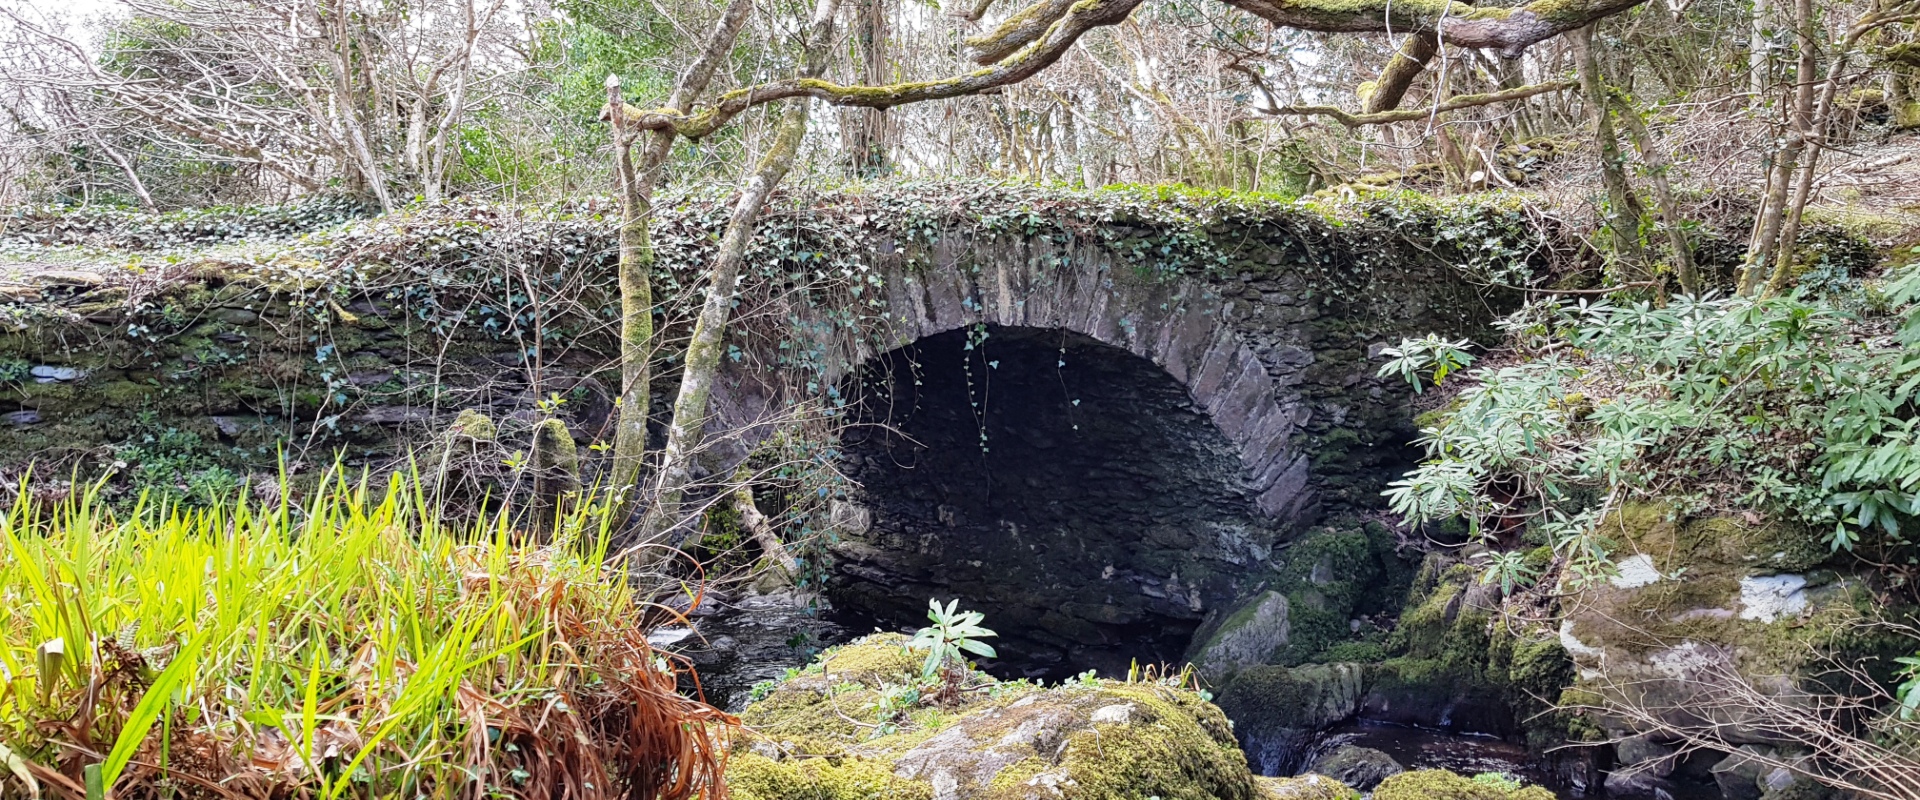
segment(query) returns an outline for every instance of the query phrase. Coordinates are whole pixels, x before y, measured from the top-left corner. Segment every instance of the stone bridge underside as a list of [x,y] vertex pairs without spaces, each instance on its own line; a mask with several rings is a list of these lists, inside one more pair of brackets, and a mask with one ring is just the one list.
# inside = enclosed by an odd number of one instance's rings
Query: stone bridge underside
[[[852,368],[839,382],[854,399],[858,422],[846,435],[844,469],[861,487],[842,510],[832,595],[837,605],[893,628],[923,625],[927,598],[959,599],[1002,634],[1002,672],[1059,678],[1087,669],[1122,671],[1133,658],[1179,662],[1196,629],[1266,585],[1288,539],[1328,505],[1377,496],[1382,476],[1406,463],[1412,424],[1405,390],[1375,378],[1378,348],[1412,332],[1465,332],[1486,319],[1486,305],[1447,267],[1411,261],[1388,279],[1349,274],[1337,293],[1313,272],[1286,268],[1288,242],[1249,242],[1247,269],[1212,275],[1147,275],[1097,246],[1065,247],[1042,241],[950,238],[935,248],[931,265],[897,260],[885,272],[894,349],[857,347],[840,355]],[[722,379],[717,410],[723,427],[750,429],[779,403],[762,378],[742,369]]]

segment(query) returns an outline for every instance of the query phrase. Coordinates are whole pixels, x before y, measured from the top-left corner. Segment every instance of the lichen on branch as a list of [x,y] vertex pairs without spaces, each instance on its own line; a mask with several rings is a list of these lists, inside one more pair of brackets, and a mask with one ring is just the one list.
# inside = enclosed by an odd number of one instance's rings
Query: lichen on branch
[[1573,81],[1558,81],[1481,94],[1459,95],[1431,107],[1356,114],[1332,105],[1302,106],[1286,106],[1275,111],[1275,115],[1328,116],[1349,128],[1423,119],[1433,115],[1467,108],[1513,101],[1541,94],[1575,88],[1578,84]]

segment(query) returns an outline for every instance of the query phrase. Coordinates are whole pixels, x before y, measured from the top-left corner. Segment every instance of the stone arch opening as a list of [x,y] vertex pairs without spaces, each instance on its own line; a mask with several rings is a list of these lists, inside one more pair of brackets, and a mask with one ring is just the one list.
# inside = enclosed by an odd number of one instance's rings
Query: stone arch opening
[[989,668],[1008,676],[1059,679],[1090,669],[1122,674],[1132,661],[1179,663],[1204,618],[1235,595],[1246,565],[1264,559],[1276,538],[1237,448],[1183,384],[1151,360],[1081,334],[1058,329],[977,324],[928,336],[870,360],[851,380],[855,423],[844,436],[844,465],[860,487],[863,520],[840,542],[832,596],[838,608],[893,628],[924,626],[927,598],[960,599],[962,607],[985,612],[1001,655]]

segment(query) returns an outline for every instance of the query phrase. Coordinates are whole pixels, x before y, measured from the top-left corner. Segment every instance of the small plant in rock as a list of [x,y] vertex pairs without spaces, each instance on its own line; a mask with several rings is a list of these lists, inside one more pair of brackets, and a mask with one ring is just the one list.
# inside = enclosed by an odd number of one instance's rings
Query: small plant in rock
[[939,681],[935,697],[939,702],[950,703],[957,695],[967,674],[966,652],[988,658],[998,657],[994,648],[978,639],[998,636],[995,632],[980,626],[985,615],[972,611],[959,611],[957,598],[944,607],[935,599],[930,601],[928,617],[933,624],[916,632],[907,645],[910,649],[927,651],[921,677],[923,683],[930,684]]
[[898,732],[901,723],[905,721],[909,712],[921,702],[923,694],[919,685],[883,683],[880,687],[877,695],[871,706],[879,725],[870,733],[870,738],[879,738]]

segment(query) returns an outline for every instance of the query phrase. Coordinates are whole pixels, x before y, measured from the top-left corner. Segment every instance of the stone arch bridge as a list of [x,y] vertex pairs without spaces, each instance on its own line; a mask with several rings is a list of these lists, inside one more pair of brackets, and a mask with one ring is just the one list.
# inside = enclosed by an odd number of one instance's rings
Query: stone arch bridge
[[[1490,258],[1538,262],[1538,239],[1505,200],[1468,208],[1400,197],[1325,210],[1253,197],[933,187],[787,198],[763,226],[759,253],[770,263],[792,261],[800,228],[834,229],[840,257],[876,272],[882,310],[859,336],[825,335],[803,345],[823,354],[821,380],[851,401],[842,468],[862,489],[841,509],[837,599],[886,623],[916,623],[926,596],[959,597],[1006,632],[1011,663],[1038,674],[1117,665],[1124,651],[1175,661],[1199,628],[1267,585],[1293,536],[1323,514],[1374,502],[1384,478],[1409,461],[1413,414],[1407,388],[1375,377],[1381,349],[1405,335],[1480,333],[1499,306],[1460,265]],[[412,435],[444,429],[463,408],[480,408],[506,428],[555,390],[580,396],[564,413],[590,439],[609,413],[612,224],[590,207],[559,215],[455,203],[258,245],[242,255],[212,247],[246,221],[207,226],[208,249],[170,256],[169,283],[127,268],[146,248],[135,218],[28,220],[5,236],[108,248],[100,264],[6,267],[3,322],[25,320],[0,337],[0,366],[21,374],[0,388],[0,461],[102,463],[146,457],[153,441],[205,451],[165,463],[270,474],[279,448],[304,446],[311,460],[343,452],[351,464],[395,463]],[[710,471],[728,470],[800,393],[769,339],[735,329],[737,353],[714,390]],[[693,285],[724,203],[667,208],[655,226],[665,284]],[[829,306],[793,308],[791,330],[832,330]],[[169,247],[200,235],[167,221]]]
[[[1344,248],[1330,265],[1314,265],[1312,247],[1282,225],[1214,228],[1233,253],[1226,265],[1164,272],[1106,243],[949,230],[911,259],[897,242],[876,242],[889,316],[879,337],[818,341],[854,411],[841,464],[860,489],[837,513],[835,602],[889,626],[923,625],[925,597],[957,598],[998,624],[1003,664],[1028,675],[1060,678],[1088,668],[1123,671],[1133,659],[1180,663],[1200,630],[1269,585],[1291,539],[1325,513],[1373,505],[1385,480],[1412,463],[1413,411],[1406,385],[1377,377],[1382,349],[1407,335],[1481,333],[1499,304],[1464,273],[1413,242],[1363,235],[1319,244]],[[784,404],[779,379],[736,363],[715,388],[716,427],[747,445]]]

